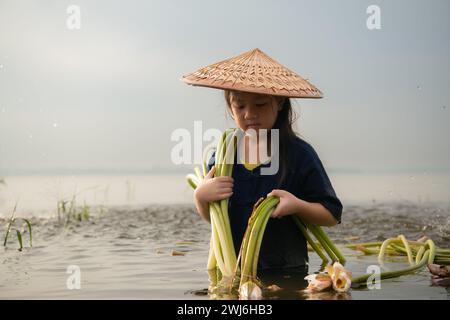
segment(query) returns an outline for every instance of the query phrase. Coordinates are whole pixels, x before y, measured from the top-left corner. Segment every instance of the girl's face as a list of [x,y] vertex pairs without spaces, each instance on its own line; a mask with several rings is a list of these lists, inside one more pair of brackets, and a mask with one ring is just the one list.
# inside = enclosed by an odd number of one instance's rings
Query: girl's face
[[282,98],[272,96],[253,93],[239,92],[230,92],[230,98],[231,112],[238,127],[245,131],[252,129],[257,131],[260,129],[272,129],[277,119],[278,113],[281,109]]

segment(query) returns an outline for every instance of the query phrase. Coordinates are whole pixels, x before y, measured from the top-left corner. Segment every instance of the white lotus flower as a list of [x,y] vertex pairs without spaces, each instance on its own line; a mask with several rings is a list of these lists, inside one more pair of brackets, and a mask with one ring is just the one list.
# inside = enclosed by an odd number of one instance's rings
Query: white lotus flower
[[309,293],[322,291],[332,286],[335,291],[341,293],[346,292],[350,289],[351,285],[351,279],[352,273],[344,268],[338,261],[333,264],[326,267],[326,274],[314,274],[306,276],[305,279],[308,280],[308,287],[304,290]]
[[241,286],[239,290],[239,298],[242,300],[261,300],[262,298],[262,291],[258,285],[251,281],[248,281]]
[[307,292],[318,292],[324,290],[328,288],[332,285],[332,280],[330,276],[326,274],[313,274],[305,277],[306,280],[308,280],[308,286],[306,289]]
[[344,268],[339,262],[335,262],[332,266],[328,266],[327,265],[326,270],[332,281],[333,287],[334,290],[338,292],[346,292],[350,289],[351,285],[351,279],[352,273]]

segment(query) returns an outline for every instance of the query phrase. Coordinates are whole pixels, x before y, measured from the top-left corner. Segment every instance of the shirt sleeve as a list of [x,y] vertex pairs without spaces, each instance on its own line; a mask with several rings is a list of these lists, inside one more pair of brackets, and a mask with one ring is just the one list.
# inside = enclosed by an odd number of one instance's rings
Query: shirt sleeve
[[343,206],[341,202],[338,198],[333,188],[330,180],[321,161],[316,153],[313,151],[310,158],[305,165],[303,172],[303,178],[301,183],[302,199],[309,202],[321,203],[335,218],[340,224]]

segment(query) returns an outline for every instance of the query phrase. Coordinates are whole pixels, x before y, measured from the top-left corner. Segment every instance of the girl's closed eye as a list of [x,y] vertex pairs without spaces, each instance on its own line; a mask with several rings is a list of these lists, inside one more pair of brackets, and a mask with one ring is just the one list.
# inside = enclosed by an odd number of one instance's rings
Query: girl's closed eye
[[267,105],[268,103],[269,102],[265,99],[260,99],[255,101],[255,105],[258,107],[262,107]]

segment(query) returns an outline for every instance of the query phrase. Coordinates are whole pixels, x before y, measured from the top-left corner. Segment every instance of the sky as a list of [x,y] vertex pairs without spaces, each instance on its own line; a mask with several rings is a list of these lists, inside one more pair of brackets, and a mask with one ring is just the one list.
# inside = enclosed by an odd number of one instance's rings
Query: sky
[[[418,1],[405,0],[283,1],[97,1],[0,0],[0,175],[39,173],[110,172],[180,172],[193,166],[176,166],[171,159],[171,150],[177,143],[171,140],[172,132],[181,128],[194,132],[194,121],[202,121],[203,129],[216,128],[221,130],[235,125],[227,115],[225,102],[221,90],[188,86],[180,80],[181,76],[218,61],[258,48],[310,81],[324,93],[324,99],[296,99],[294,105],[298,118],[296,128],[300,135],[314,147],[327,169],[336,172],[450,172],[450,2],[446,0]],[[381,29],[369,30],[366,24],[369,15],[365,12],[370,4],[380,7]],[[69,5],[79,6],[81,28],[73,30],[67,27]]]

